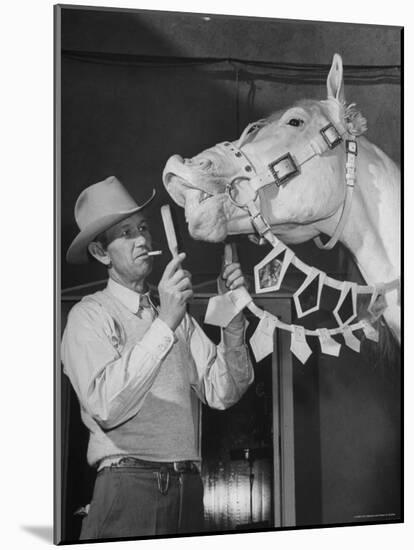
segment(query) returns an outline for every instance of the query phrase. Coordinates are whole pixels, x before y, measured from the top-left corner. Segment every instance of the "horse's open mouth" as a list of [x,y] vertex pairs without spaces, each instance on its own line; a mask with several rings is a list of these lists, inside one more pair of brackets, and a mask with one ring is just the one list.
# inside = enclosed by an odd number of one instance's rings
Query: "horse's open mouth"
[[164,182],[168,192],[173,199],[179,206],[184,207],[189,197],[191,197],[193,203],[201,204],[214,196],[214,195],[193,185],[181,177],[171,173],[164,176]]
[[163,182],[167,191],[173,199],[179,206],[184,207],[189,201],[194,206],[202,204],[221,193],[223,185],[218,186],[214,179],[208,177],[192,167],[187,165],[179,155],[173,155],[167,162],[163,172]]

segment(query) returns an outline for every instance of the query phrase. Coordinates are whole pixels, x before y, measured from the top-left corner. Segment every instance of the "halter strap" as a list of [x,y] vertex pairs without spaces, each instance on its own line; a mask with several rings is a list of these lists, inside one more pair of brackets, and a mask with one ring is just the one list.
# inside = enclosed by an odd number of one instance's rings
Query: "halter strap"
[[[332,124],[328,124],[307,144],[300,147],[293,147],[288,152],[271,162],[265,170],[251,179],[251,184],[255,190],[257,190],[274,183],[279,187],[300,173],[300,168],[314,157],[319,156],[335,147],[342,142],[342,134]],[[329,138],[323,137],[330,131]]]
[[[299,174],[301,166],[316,156],[320,156],[339,145],[347,134],[347,130],[342,123],[338,123],[334,126],[330,121],[306,144],[300,147],[296,147],[269,163],[263,171],[259,172],[242,149],[247,140],[261,128],[265,125],[265,121],[261,120],[256,123],[249,124],[243,132],[236,145],[229,142],[220,143],[216,147],[233,156],[240,169],[243,176],[238,175],[228,187],[230,199],[232,186],[235,180],[247,179],[257,196],[257,192],[264,187],[273,184],[280,186]],[[346,171],[345,175],[346,189],[342,210],[339,221],[331,238],[324,244],[318,236],[313,240],[319,248],[327,250],[333,248],[339,239],[345,227],[351,208],[356,176],[357,143],[355,139],[346,139]]]
[[346,140],[346,172],[345,176],[346,184],[346,188],[345,197],[341,214],[339,221],[331,238],[325,243],[323,243],[319,236],[313,239],[315,243],[320,249],[329,250],[333,248],[341,236],[347,221],[351,209],[353,193],[356,180],[356,159],[358,152],[357,147],[357,143],[355,139]]

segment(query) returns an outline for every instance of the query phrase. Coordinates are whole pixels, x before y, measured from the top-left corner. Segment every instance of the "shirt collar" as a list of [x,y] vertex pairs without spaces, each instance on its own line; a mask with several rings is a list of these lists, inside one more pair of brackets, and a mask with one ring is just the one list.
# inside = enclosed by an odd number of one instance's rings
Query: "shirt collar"
[[151,303],[155,308],[150,296],[150,291],[145,293],[141,294],[130,289],[114,281],[113,279],[109,278],[107,286],[108,291],[114,296],[128,309],[135,314],[139,311],[140,301],[142,295],[146,295]]

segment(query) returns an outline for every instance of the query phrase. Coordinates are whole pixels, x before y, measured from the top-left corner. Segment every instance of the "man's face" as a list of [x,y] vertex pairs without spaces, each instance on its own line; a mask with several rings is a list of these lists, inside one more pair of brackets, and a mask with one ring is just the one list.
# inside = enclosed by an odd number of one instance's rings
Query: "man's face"
[[146,215],[141,212],[137,212],[126,219],[113,226],[106,231],[106,236],[107,242],[106,253],[110,260],[113,272],[120,280],[126,283],[133,283],[144,281],[150,273],[152,269],[152,258],[145,254],[152,249],[152,241],[150,233],[148,221]]

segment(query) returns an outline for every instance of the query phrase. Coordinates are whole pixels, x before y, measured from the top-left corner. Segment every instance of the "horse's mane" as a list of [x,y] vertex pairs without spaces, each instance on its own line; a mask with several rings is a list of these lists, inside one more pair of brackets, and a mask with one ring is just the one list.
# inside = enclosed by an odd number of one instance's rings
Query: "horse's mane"
[[344,104],[344,118],[348,132],[355,136],[359,136],[366,132],[368,127],[366,119],[356,107],[356,103],[351,103],[349,105]]

